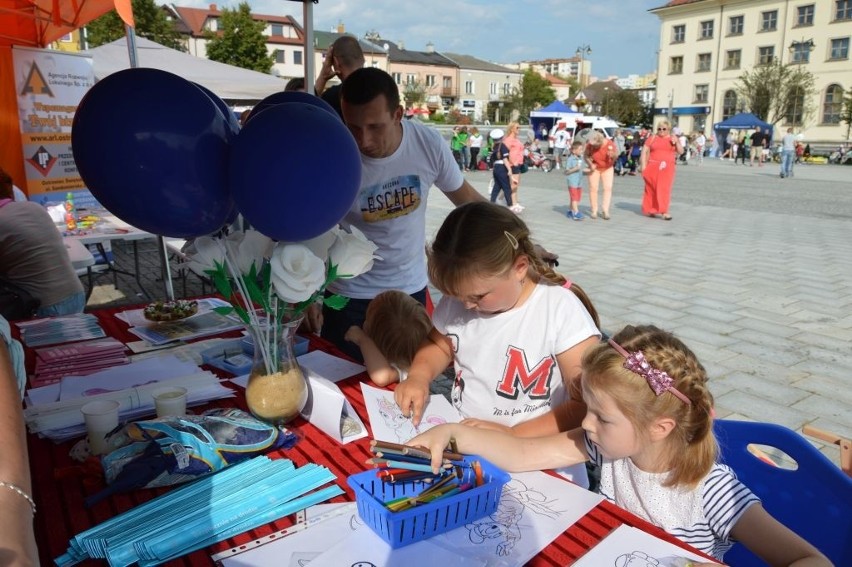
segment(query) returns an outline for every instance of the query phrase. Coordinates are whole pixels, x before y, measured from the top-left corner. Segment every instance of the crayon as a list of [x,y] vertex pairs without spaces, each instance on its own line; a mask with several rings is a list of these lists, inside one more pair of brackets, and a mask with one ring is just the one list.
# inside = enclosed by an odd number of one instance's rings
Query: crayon
[[[396,461],[372,459],[373,462],[367,464],[372,464],[378,468],[393,468],[432,473],[432,469],[431,465],[426,465],[414,463],[407,463]],[[444,468],[450,468],[453,466],[448,464],[449,465],[443,465]]]
[[475,474],[475,484],[478,488],[478,486],[482,486],[484,482],[482,470],[481,465],[479,461],[473,461],[471,464]]

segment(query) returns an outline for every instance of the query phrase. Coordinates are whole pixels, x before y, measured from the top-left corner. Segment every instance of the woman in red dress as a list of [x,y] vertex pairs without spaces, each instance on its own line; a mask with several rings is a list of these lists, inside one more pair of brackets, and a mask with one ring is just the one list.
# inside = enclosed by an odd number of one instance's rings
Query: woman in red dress
[[614,175],[614,166],[617,155],[617,146],[614,140],[606,139],[601,132],[596,131],[591,133],[586,143],[585,154],[585,159],[589,169],[589,194],[591,207],[590,218],[596,220],[598,213],[598,193],[601,183],[603,184],[603,198],[601,210],[601,219],[610,220],[609,212]]
[[664,120],[658,124],[656,134],[651,136],[645,141],[640,160],[640,166],[645,184],[644,196],[642,204],[642,213],[651,217],[661,214],[664,220],[672,220],[669,210],[671,194],[675,173],[675,165],[677,157],[683,152],[683,148],[677,136],[673,135],[670,130],[670,123]]

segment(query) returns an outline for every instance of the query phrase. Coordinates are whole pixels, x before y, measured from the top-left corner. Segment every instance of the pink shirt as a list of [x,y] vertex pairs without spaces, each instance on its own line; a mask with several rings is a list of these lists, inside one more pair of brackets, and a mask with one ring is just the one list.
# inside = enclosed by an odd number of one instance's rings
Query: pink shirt
[[504,145],[509,149],[509,158],[513,166],[520,166],[523,162],[523,144],[516,136],[506,136],[503,141]]

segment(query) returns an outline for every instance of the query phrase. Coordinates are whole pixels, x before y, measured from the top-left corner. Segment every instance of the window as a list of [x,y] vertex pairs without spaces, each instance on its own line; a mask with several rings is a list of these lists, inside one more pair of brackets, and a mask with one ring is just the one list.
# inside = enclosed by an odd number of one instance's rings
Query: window
[[792,48],[791,63],[808,63],[812,44],[807,42],[794,42],[791,46]]
[[442,79],[442,84],[444,89],[452,89],[452,77],[446,76],[445,75]]
[[683,71],[683,56],[670,57],[669,74],[681,74]]
[[695,86],[695,90],[694,103],[707,103],[709,96],[709,84],[701,84]]
[[775,31],[777,28],[777,19],[778,13],[776,9],[771,11],[766,11],[761,13],[761,24],[760,31]]
[[397,72],[393,72],[392,75],[394,81],[397,85],[401,84],[401,73]]
[[286,63],[285,56],[286,54],[284,50],[275,50],[275,63],[282,63],[280,64]]
[[729,90],[724,93],[722,108],[722,118],[725,120],[733,116],[737,113],[737,93],[733,90]]
[[709,20],[707,21],[702,21],[700,25],[700,39],[712,39],[714,31],[714,20]]
[[417,79],[417,78],[416,74],[414,74],[410,73],[406,75],[406,85],[412,85],[416,83]]
[[848,59],[850,41],[848,37],[846,38],[832,39],[831,43],[830,60],[843,60]]
[[801,6],[797,8],[797,17],[796,26],[812,26],[814,17],[814,6],[812,3],[811,5]]
[[852,20],[852,0],[835,0],[835,20]]
[[69,33],[59,39],[59,41],[65,43],[69,43],[73,41],[73,37],[72,33]]
[[498,93],[498,83],[496,82],[491,82],[489,86],[489,94],[492,95],[497,95]]
[[741,65],[741,50],[737,49],[738,50],[728,50],[726,53],[726,58],[725,69],[739,69]]
[[206,29],[210,31],[216,31],[219,29],[218,22],[218,18],[209,18],[206,23]]
[[683,43],[685,40],[685,31],[686,25],[675,25],[672,29],[672,43]]
[[426,75],[426,81],[425,83],[427,87],[434,87],[436,83],[436,79],[435,75]]
[[465,84],[465,94],[469,95],[474,94],[474,82],[472,81],[466,81]]
[[733,16],[729,18],[729,30],[728,35],[742,35],[744,27],[744,16],[740,15],[741,16]]
[[837,84],[832,84],[826,89],[823,107],[823,117],[822,122],[825,124],[839,124],[841,120],[841,116],[843,103],[843,90],[841,86]]
[[805,107],[804,94],[805,94],[803,89],[794,87],[789,94],[787,101],[786,123],[792,125],[800,125],[803,123],[804,105]]
[[774,59],[774,46],[769,46],[767,47],[759,47],[758,54],[758,65],[767,65],[772,63]]
[[503,95],[508,96],[511,94],[511,83],[508,83],[508,82],[503,84]]
[[711,71],[712,53],[704,53],[698,55],[697,66],[697,71],[702,72]]
[[283,36],[283,24],[279,23],[272,23],[270,27],[271,31],[270,35],[273,36],[278,37]]
[[293,55],[293,63],[296,65],[301,65],[303,64],[302,59],[302,55],[303,55],[302,51],[298,50],[294,50]]

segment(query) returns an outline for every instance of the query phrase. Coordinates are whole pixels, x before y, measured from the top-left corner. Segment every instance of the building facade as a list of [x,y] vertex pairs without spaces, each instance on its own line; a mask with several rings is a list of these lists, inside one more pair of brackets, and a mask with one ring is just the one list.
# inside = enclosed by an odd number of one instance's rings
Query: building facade
[[482,122],[495,116],[506,115],[500,110],[503,104],[518,87],[523,76],[522,72],[467,55],[452,53],[444,53],[445,56],[456,63],[458,67],[458,83],[460,90],[458,101],[455,106],[461,113],[472,118],[476,122]]
[[422,89],[425,103],[430,112],[440,111],[444,112],[454,108],[460,99],[459,82],[459,71],[457,63],[436,51],[430,43],[425,51],[407,50],[403,41],[394,42],[374,36],[368,36],[367,40],[384,50],[388,55],[388,71],[392,76],[399,88],[401,98],[405,100],[407,89]]
[[[529,68],[552,75],[557,75],[563,77],[573,77],[577,80],[578,84],[582,87],[591,83],[591,71],[592,67],[591,62],[586,55],[586,51],[581,52],[578,48],[578,56],[567,58],[556,58],[532,61],[523,61],[517,65],[522,70]],[[588,49],[588,55],[592,51]]]
[[[843,93],[852,86],[852,64],[850,60],[850,39],[852,35],[852,0],[672,0],[665,5],[651,10],[661,21],[655,112],[657,116],[672,115],[673,122],[685,130],[709,133],[713,123],[723,120],[745,109],[734,87],[743,72],[776,59],[782,63],[802,64],[815,78],[815,93],[810,103],[815,110],[812,116],[804,118],[794,126],[811,143],[834,143],[845,139],[846,125],[840,121]],[[788,118],[775,125],[786,130]]]

